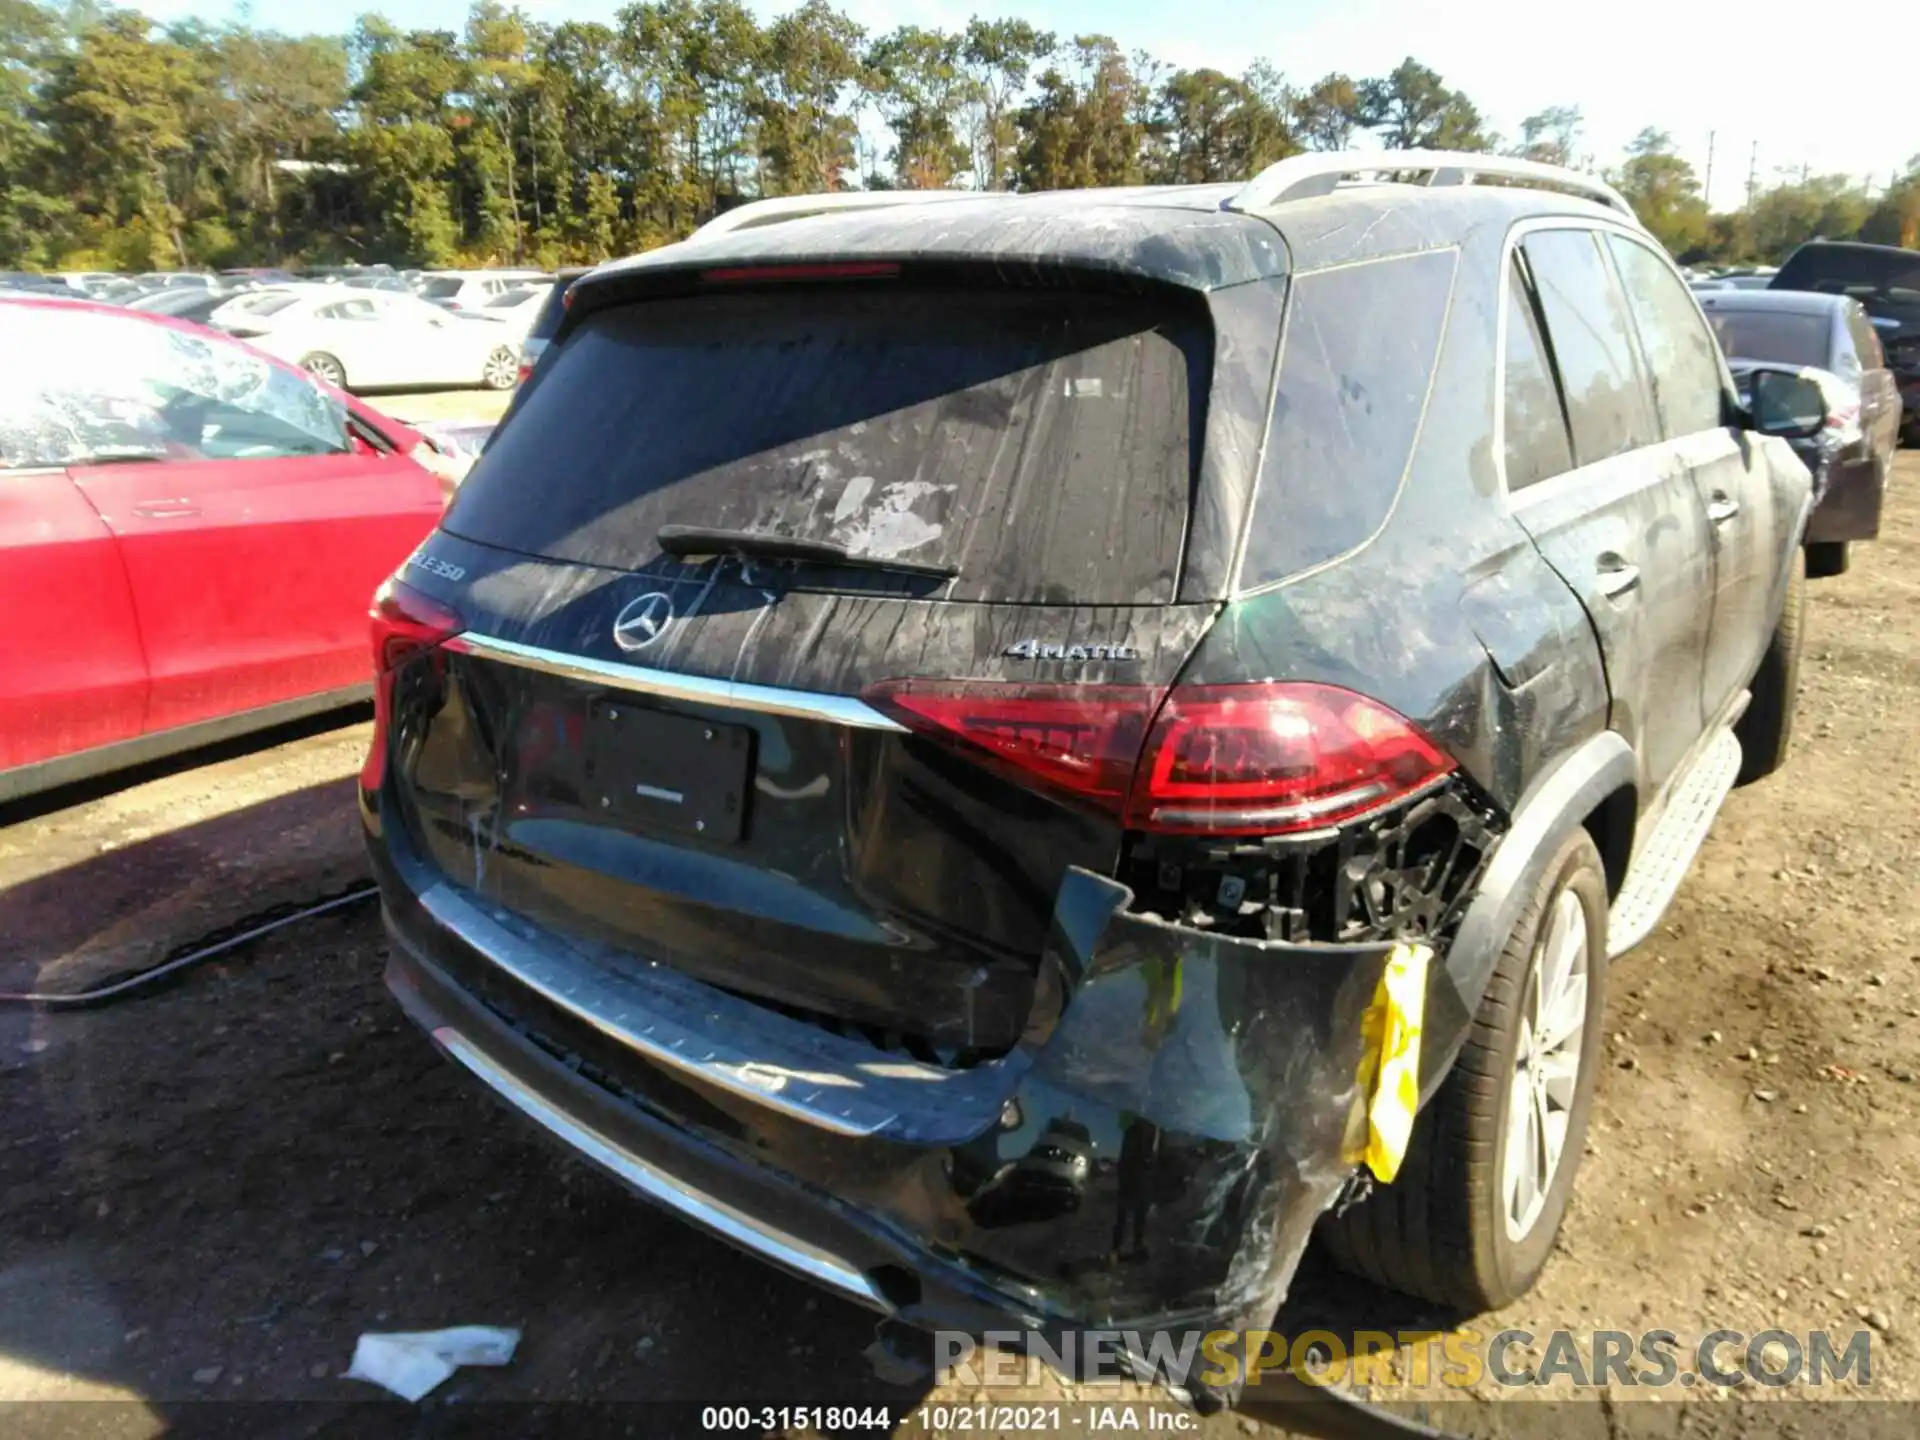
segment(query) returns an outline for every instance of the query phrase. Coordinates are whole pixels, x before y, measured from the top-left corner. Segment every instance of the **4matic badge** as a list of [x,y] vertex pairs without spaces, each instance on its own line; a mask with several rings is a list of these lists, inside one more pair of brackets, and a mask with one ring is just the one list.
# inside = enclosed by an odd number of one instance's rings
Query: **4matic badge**
[[1005,657],[1036,660],[1137,662],[1141,659],[1140,650],[1132,645],[1115,643],[1069,644],[1036,641],[1028,638],[1008,647],[1002,652]]

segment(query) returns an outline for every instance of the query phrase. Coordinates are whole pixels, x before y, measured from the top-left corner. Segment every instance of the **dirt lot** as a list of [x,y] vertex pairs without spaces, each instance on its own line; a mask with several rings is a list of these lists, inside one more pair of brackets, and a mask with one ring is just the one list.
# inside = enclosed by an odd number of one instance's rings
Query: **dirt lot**
[[[378,1393],[340,1378],[359,1332],[488,1323],[524,1326],[525,1342],[509,1369],[461,1372],[426,1413],[456,1417],[489,1400],[919,1401],[926,1386],[882,1386],[863,1358],[872,1319],[678,1224],[533,1141],[405,1025],[379,985],[383,943],[375,913],[363,906],[302,925],[148,998],[76,1014],[0,1009],[0,1400],[123,1397],[123,1407],[25,1407],[0,1422],[6,1433],[158,1434],[240,1414],[244,1434],[363,1433],[402,1412],[352,1405]],[[1817,583],[1798,740],[1786,773],[1734,796],[1663,928],[1614,970],[1608,1063],[1564,1248],[1534,1296],[1473,1328],[1674,1330],[1874,1329],[1873,1393],[1920,1400],[1920,1082],[1920,815],[1913,762],[1920,745],[1920,456],[1904,453],[1885,537],[1842,579]],[[0,990],[98,980],[249,912],[351,883],[358,863],[345,810],[363,728],[190,772],[0,831]],[[1648,1411],[1630,1394],[1555,1412],[1553,1434],[1775,1433],[1790,1414],[1809,1436],[1837,1432],[1833,1410],[1699,1399]],[[1443,1322],[1310,1265],[1282,1324],[1394,1329]],[[1487,1385],[1438,1419],[1455,1430],[1499,1429],[1518,1413]],[[607,1411],[634,1435],[671,1429],[666,1411]],[[208,1399],[310,1401],[287,1407],[196,1406]],[[1216,1417],[1208,1434],[1255,1429],[1251,1419]],[[529,1410],[489,1433],[536,1433]],[[1881,1418],[1881,1435],[1920,1426]],[[579,1411],[555,1433],[585,1433]]]
[[496,419],[503,413],[513,393],[480,389],[464,389],[377,395],[368,398],[373,406],[405,422],[429,420]]

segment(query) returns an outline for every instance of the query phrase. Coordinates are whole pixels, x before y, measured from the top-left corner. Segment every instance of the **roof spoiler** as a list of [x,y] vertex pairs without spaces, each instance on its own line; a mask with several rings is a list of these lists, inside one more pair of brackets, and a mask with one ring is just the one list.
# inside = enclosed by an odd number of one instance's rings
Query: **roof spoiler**
[[1640,223],[1629,202],[1607,182],[1569,168],[1517,158],[1478,153],[1423,150],[1307,153],[1288,157],[1264,169],[1225,202],[1225,208],[1242,212],[1266,211],[1285,202],[1330,194],[1347,178],[1402,174],[1424,174],[1426,186],[1466,184],[1480,178],[1524,182],[1537,187],[1566,191],[1611,207],[1636,226]]
[[860,190],[774,197],[745,203],[726,211],[695,230],[688,240],[695,241],[741,230],[817,215],[912,205],[987,198],[1006,198],[1004,192],[926,189],[922,190]]

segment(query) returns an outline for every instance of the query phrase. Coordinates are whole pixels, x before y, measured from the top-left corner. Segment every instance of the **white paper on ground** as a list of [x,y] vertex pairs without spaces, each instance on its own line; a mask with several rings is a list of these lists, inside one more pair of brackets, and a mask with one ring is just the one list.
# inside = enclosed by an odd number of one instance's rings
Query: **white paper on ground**
[[369,1333],[360,1336],[346,1377],[374,1383],[410,1401],[418,1401],[463,1366],[503,1366],[510,1363],[521,1334],[518,1329],[482,1326],[461,1326],[431,1332]]

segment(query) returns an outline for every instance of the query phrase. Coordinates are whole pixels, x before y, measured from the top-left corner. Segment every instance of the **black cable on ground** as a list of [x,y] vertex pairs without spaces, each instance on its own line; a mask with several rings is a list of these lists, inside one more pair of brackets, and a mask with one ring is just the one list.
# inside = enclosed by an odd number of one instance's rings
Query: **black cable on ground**
[[108,1004],[174,977],[181,972],[293,924],[377,897],[378,887],[368,884],[316,903],[309,904],[266,920],[251,917],[238,923],[243,927],[211,943],[203,937],[182,953],[175,954],[154,967],[94,990],[64,993],[0,992],[0,1004],[52,1010],[84,1009]]

